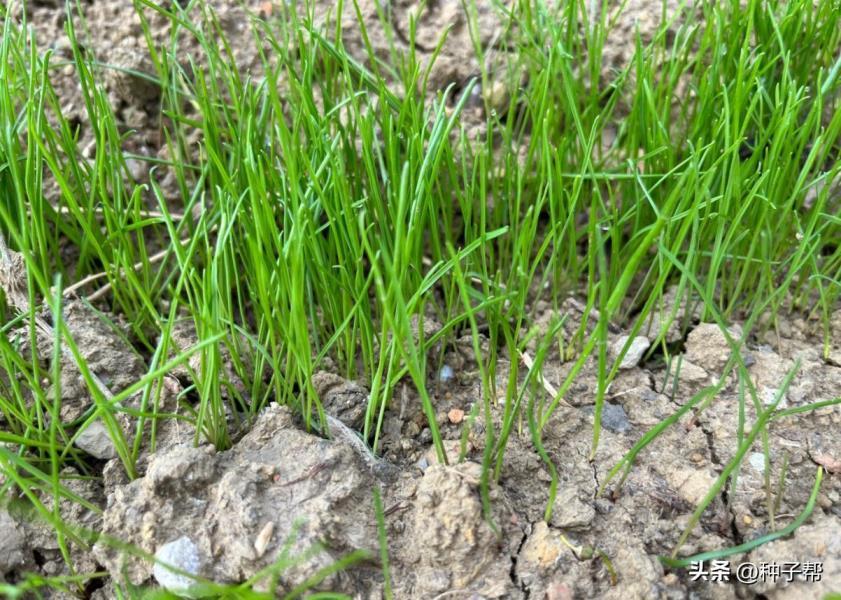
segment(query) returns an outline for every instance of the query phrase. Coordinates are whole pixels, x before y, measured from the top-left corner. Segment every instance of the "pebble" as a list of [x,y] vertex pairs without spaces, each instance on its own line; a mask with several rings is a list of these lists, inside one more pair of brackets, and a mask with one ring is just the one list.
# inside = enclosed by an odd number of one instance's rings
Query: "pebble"
[[[627,414],[621,405],[605,402],[603,406],[601,418],[601,426],[606,429],[615,433],[623,433],[629,431],[632,427],[629,421]],[[590,414],[594,414],[595,410],[595,406],[588,406],[583,409]]]
[[760,453],[752,453],[749,458],[749,463],[754,469],[760,473],[764,473],[765,469],[765,458],[763,453]]
[[109,460],[117,457],[117,453],[112,441],[105,426],[101,420],[94,421],[78,435],[75,441],[75,445],[92,456],[99,459],[105,460]]
[[448,413],[448,420],[453,424],[458,424],[462,422],[466,413],[462,410],[457,408],[452,408]]
[[[779,388],[762,387],[758,392],[758,395],[763,405],[767,407],[772,405],[776,402],[779,392]],[[782,408],[786,404],[784,396],[780,400],[778,407]]]
[[264,554],[272,538],[274,526],[273,521],[268,521],[263,527],[254,542],[254,548],[258,558]]
[[431,443],[432,437],[431,430],[427,427],[421,431],[419,439],[421,443],[426,444]]
[[[644,336],[636,336],[631,343],[627,351],[620,364],[620,369],[630,369],[637,366],[650,346],[650,341]],[[631,336],[623,335],[616,340],[612,345],[612,354],[617,357]]]
[[126,163],[129,173],[135,182],[139,182],[143,180],[147,173],[146,165],[140,160],[133,158],[127,158]]
[[447,383],[454,378],[454,370],[450,366],[445,364],[440,370],[438,377],[439,381],[443,383]]
[[491,109],[498,113],[502,113],[508,107],[510,96],[508,89],[504,82],[498,80],[491,83],[483,92],[484,97]]
[[185,535],[175,540],[162,545],[155,553],[156,562],[153,569],[154,578],[163,587],[173,593],[185,595],[197,583],[194,579],[175,572],[162,564],[164,563],[192,575],[198,575],[201,562],[198,548],[192,540]]

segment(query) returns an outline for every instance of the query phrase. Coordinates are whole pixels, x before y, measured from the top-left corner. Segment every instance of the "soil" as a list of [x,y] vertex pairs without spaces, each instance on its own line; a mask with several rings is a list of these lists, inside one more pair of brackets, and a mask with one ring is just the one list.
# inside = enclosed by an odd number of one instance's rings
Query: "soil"
[[[736,453],[740,428],[748,433],[758,416],[750,400],[739,423],[739,385],[731,375],[708,408],[689,412],[641,452],[620,488],[617,477],[599,494],[609,472],[647,431],[690,401],[701,388],[718,382],[731,351],[717,325],[701,322],[694,306],[664,306],[635,340],[618,325],[611,326],[611,354],[630,344],[621,370],[608,391],[597,454],[590,460],[597,380],[595,360],[589,361],[544,429],[542,445],[558,472],[557,494],[547,518],[552,477],[524,423],[517,423],[508,443],[498,480],[489,485],[490,514],[485,514],[481,494],[481,464],[486,438],[481,423],[468,418],[483,398],[470,343],[444,349],[445,364],[428,375],[450,464],[439,464],[418,396],[409,383],[400,386],[385,416],[379,459],[358,438],[368,388],[324,370],[312,382],[331,418],[329,438],[306,432],[286,408],[270,404],[230,450],[217,452],[209,443],[194,447],[195,431],[172,419],[157,433],[157,447],[142,447],[138,478],[129,483],[101,424],[93,423],[75,445],[92,458],[65,472],[65,484],[103,513],[63,499],[59,510],[66,521],[103,534],[92,548],[74,540],[69,547],[77,573],[109,572],[109,577],[86,589],[87,598],[114,598],[116,584],[163,584],[177,591],[188,581],[108,541],[116,538],[189,572],[217,582],[242,582],[280,560],[304,556],[278,573],[280,589],[289,590],[352,551],[365,551],[367,557],[347,570],[329,575],[317,587],[345,592],[355,598],[382,598],[384,591],[373,489],[381,491],[394,598],[751,598],[819,598],[841,586],[841,407],[831,406],[772,421],[768,432],[769,465],[758,440],[742,464],[737,483],[724,486],[680,550],[682,556],[734,546],[788,525],[805,507],[819,465],[827,471],[812,517],[792,535],[731,558],[731,562],[820,561],[824,570],[821,582],[763,583],[757,586],[692,581],[685,569],[667,569],[657,558],[672,553],[695,508]],[[813,324],[795,315],[780,320],[770,334],[747,341],[748,370],[761,405],[773,403],[794,364],[801,365],[779,404],[787,408],[835,398],[841,389],[841,310],[834,313],[829,360],[824,360]],[[407,49],[409,18],[417,18],[417,50],[429,61],[441,30],[452,28],[430,75],[430,96],[454,85],[456,92],[481,71],[461,3],[396,1],[389,12],[399,39],[387,41],[373,0],[358,3],[375,53],[388,58],[391,44]],[[68,327],[107,393],[116,394],[141,376],[147,366],[131,345],[120,317],[75,298],[64,307]],[[53,530],[33,518],[22,498],[0,509],[0,580],[15,581],[26,570],[49,576],[67,574]],[[84,41],[102,62],[149,73],[140,22],[130,2],[96,0],[82,4],[91,38]],[[127,132],[125,150],[143,156],[161,155],[159,99],[153,85],[124,71],[105,70],[108,95]],[[477,1],[479,39],[494,77],[468,106],[465,119],[478,137],[488,109],[503,110],[507,86],[516,85],[520,75],[506,71],[503,22],[495,2]],[[259,76],[260,66],[245,10],[266,14],[271,4],[220,2],[212,2],[242,70]],[[606,50],[605,70],[621,69],[631,56],[635,26],[644,38],[656,27],[642,2],[631,2]],[[28,15],[43,48],[69,59],[70,43],[63,34],[64,9],[49,2],[31,2]],[[74,67],[64,65],[53,77],[66,115],[75,119],[87,144],[93,144]],[[62,380],[63,422],[80,424],[93,402],[77,370],[68,364]],[[183,368],[166,381],[154,410],[178,413],[192,369]],[[649,347],[665,315],[676,315],[689,333],[672,326],[664,338],[677,352],[681,369],[667,368],[661,348]],[[542,367],[543,380],[557,388],[571,368],[573,356],[554,351]],[[351,2],[342,18],[348,50],[361,61],[367,60]],[[571,338],[585,318],[580,301],[570,297],[560,309],[568,318],[563,331]],[[167,43],[170,28],[162,16],[146,11],[155,43]],[[504,390],[513,357],[501,356],[496,390]],[[187,322],[173,336],[180,346],[190,346],[196,333]],[[43,331],[37,341],[39,354],[48,362],[52,339]],[[500,396],[491,408],[495,427],[500,427],[506,409]],[[144,161],[128,165],[137,181],[150,177]],[[538,327],[562,315],[539,305]],[[180,202],[177,188],[164,172],[161,183],[174,202]],[[232,394],[245,394],[242,383],[227,365]],[[318,3],[317,19],[330,20],[332,3]],[[128,416],[119,425],[129,434],[138,423]],[[138,408],[139,397],[125,403]]]

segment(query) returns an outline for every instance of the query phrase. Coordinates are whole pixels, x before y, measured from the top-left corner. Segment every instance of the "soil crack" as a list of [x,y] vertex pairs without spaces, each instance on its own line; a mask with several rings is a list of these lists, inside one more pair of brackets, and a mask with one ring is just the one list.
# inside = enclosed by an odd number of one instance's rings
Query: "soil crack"
[[[517,572],[518,559],[529,536],[526,532],[523,532],[522,536],[517,548],[516,552],[511,555],[511,566],[509,572],[510,579],[513,585],[522,592],[524,598],[530,598],[530,591],[524,582],[520,581]],[[529,531],[533,531],[536,523],[530,523]]]
[[[732,484],[732,478],[728,480],[721,490],[720,495],[725,508],[720,525],[720,530],[723,535],[729,534],[736,543],[740,544],[744,541],[740,532],[736,524],[736,517],[732,509],[730,498],[730,487]],[[719,458],[715,449],[714,438],[713,432],[705,428],[701,425],[697,425],[705,435],[711,463],[717,468],[721,468],[722,462]],[[727,522],[723,519],[727,519]]]
[[598,478],[598,474],[597,467],[594,461],[590,462],[591,470],[592,468],[594,486],[593,495],[593,500],[597,499],[598,494],[600,487],[600,483]]

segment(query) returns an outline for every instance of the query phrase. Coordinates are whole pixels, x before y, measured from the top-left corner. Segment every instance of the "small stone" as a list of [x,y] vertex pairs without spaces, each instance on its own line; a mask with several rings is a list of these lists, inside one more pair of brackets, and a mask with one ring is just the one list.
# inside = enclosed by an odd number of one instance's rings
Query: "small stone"
[[537,480],[545,482],[551,482],[552,480],[551,474],[545,469],[542,468],[537,471]]
[[[629,431],[632,427],[629,421],[627,414],[621,405],[605,402],[602,409],[601,420],[601,426],[606,429],[615,433],[623,433]],[[594,414],[595,410],[595,406],[588,406],[583,409],[586,413]]]
[[57,576],[62,572],[63,562],[58,560],[50,560],[45,563],[42,568],[44,572],[49,576]]
[[194,579],[178,573],[164,565],[169,565],[192,575],[198,575],[201,562],[198,548],[189,537],[184,536],[161,546],[155,553],[156,562],[153,569],[154,578],[164,588],[174,593],[186,595],[196,583]]
[[[779,389],[777,388],[762,387],[758,391],[758,395],[763,405],[767,407],[773,405],[777,400],[779,393]],[[778,408],[782,408],[786,406],[785,396],[783,396],[777,406]]]
[[128,158],[126,161],[126,165],[129,173],[134,181],[137,182],[143,181],[147,173],[146,165],[140,160],[132,158]]
[[[638,365],[642,359],[645,353],[650,348],[650,341],[645,336],[635,336],[631,342],[627,352],[620,363],[620,369],[631,369]],[[628,335],[624,335],[615,340],[611,347],[612,355],[617,358],[630,338]]]
[[453,424],[458,424],[462,422],[466,413],[462,410],[457,408],[452,408],[448,413],[448,420]]
[[498,113],[504,112],[508,107],[510,96],[508,89],[504,82],[498,80],[491,83],[483,92],[484,97],[490,108]]
[[690,461],[697,464],[701,463],[705,460],[702,454],[698,452],[694,452],[690,457]]
[[763,453],[752,453],[749,458],[749,463],[751,467],[760,473],[764,473],[765,469],[765,457]]
[[752,517],[746,514],[744,514],[742,520],[744,524],[744,525],[749,526],[753,523],[753,521]]
[[438,380],[442,383],[447,383],[454,378],[454,370],[450,366],[445,364],[439,371]]
[[254,542],[254,548],[258,558],[264,554],[272,538],[274,526],[273,521],[268,521],[263,527]]
[[99,459],[105,460],[109,460],[117,457],[117,452],[105,426],[101,420],[96,420],[81,432],[75,441],[75,445],[92,456]]
[[679,379],[681,383],[687,383],[691,384],[705,382],[707,381],[709,376],[706,370],[699,366],[685,359],[680,362]]
[[572,600],[576,597],[569,586],[563,583],[553,583],[546,589],[546,600]]
[[66,35],[62,35],[51,45],[54,51],[54,55],[67,59],[72,59],[73,55],[73,50],[72,43]]

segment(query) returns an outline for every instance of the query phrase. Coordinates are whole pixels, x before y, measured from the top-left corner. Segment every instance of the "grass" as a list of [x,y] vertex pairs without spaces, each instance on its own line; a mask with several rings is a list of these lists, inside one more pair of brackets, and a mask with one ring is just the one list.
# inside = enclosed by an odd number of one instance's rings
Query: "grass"
[[[649,41],[637,38],[634,58],[624,70],[601,76],[609,16],[588,25],[582,2],[552,12],[541,0],[518,2],[508,9],[513,24],[499,43],[510,51],[512,78],[486,71],[459,89],[429,90],[428,67],[415,52],[379,60],[369,39],[365,61],[346,52],[340,26],[321,27],[283,5],[266,21],[255,16],[250,24],[262,48],[260,77],[239,72],[213,11],[198,0],[181,5],[136,0],[161,96],[160,132],[167,158],[131,156],[102,80],[115,66],[86,49],[87,27],[71,3],[65,24],[95,146],[87,159],[80,148],[80,126],[67,118],[50,78],[62,61],[35,46],[36,31],[1,8],[0,75],[0,233],[25,259],[29,311],[7,306],[0,344],[0,393],[2,494],[23,493],[63,539],[74,537],[56,511],[60,498],[74,498],[61,479],[65,465],[86,465],[71,441],[97,418],[105,419],[128,477],[135,477],[144,421],[159,419],[162,379],[174,366],[198,356],[187,411],[200,439],[227,449],[239,429],[225,415],[250,422],[271,400],[295,407],[310,428],[324,428],[324,413],[310,379],[330,361],[344,376],[370,383],[363,438],[378,449],[386,410],[398,385],[409,381],[421,399],[437,454],[447,461],[428,381],[442,364],[429,350],[469,333],[479,362],[483,403],[472,416],[485,425],[482,490],[488,517],[490,483],[499,479],[508,439],[526,430],[557,481],[557,469],[541,445],[541,434],[587,362],[596,359],[599,375],[591,458],[598,458],[601,408],[621,360],[607,354],[608,324],[617,322],[636,335],[662,306],[668,289],[701,306],[704,321],[745,323],[727,368],[739,381],[739,414],[751,406],[760,417],[746,438],[739,431],[739,460],[728,467],[695,513],[696,522],[757,437],[768,451],[767,422],[793,413],[760,404],[740,351],[746,341],[792,309],[822,325],[824,355],[830,348],[829,318],[841,294],[841,223],[837,191],[841,142],[841,29],[837,2],[711,2],[669,32],[665,26]],[[148,361],[148,372],[135,386],[108,397],[99,389],[61,318],[62,285],[82,281],[77,293],[101,297],[130,324],[133,343]],[[89,386],[95,407],[71,428],[55,419],[61,352],[71,351]],[[546,301],[560,316],[562,300],[574,292],[599,316],[595,332],[564,338],[560,320],[544,332],[533,329],[537,301]],[[475,85],[487,90],[494,80],[508,83],[506,102],[486,98],[487,126],[472,140],[460,120]],[[643,437],[612,473],[631,468],[636,454],[683,414],[714,401],[726,377],[719,387],[704,392]],[[553,348],[574,363],[554,397],[541,393],[541,367]],[[54,356],[34,354],[39,305],[53,311]],[[200,344],[180,349],[171,334],[176,318],[193,320]],[[168,43],[155,44],[148,18],[156,12],[174,25]],[[669,362],[675,349],[664,341],[673,313],[649,337]],[[152,169],[149,183],[134,182],[128,161],[145,159]],[[135,434],[125,437],[113,419],[121,410],[138,419]],[[499,398],[505,398],[501,427],[494,427],[491,412]],[[188,37],[198,49],[188,64],[179,48]],[[423,323],[434,317],[444,327],[425,338]],[[140,392],[141,408],[132,412],[120,402]],[[161,184],[167,174],[179,192],[174,203]],[[538,349],[525,365],[520,358],[535,337]],[[244,388],[229,380],[225,356]],[[510,358],[511,373],[500,372],[500,357]],[[22,326],[29,344],[11,334]]]

